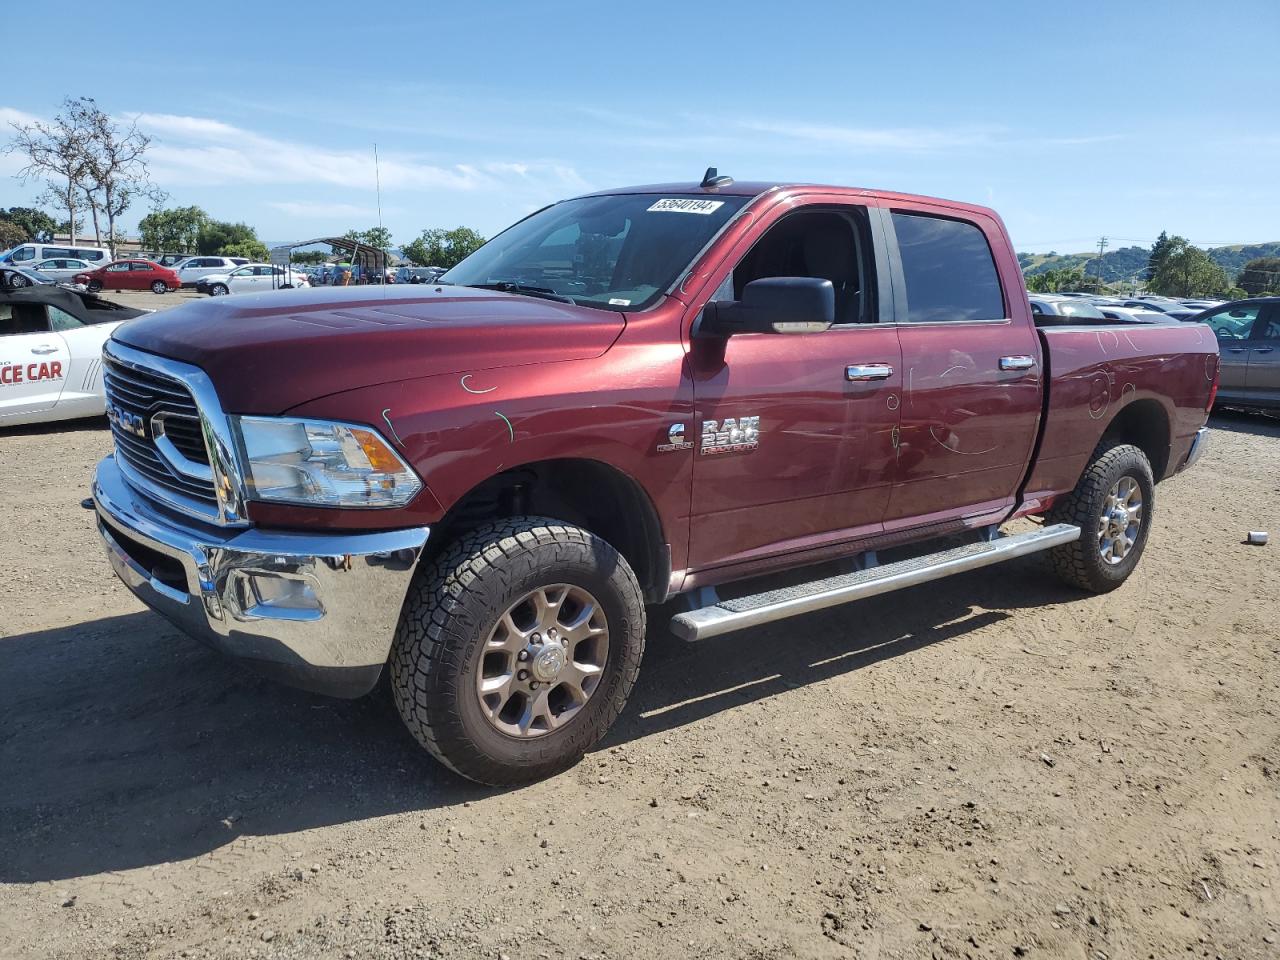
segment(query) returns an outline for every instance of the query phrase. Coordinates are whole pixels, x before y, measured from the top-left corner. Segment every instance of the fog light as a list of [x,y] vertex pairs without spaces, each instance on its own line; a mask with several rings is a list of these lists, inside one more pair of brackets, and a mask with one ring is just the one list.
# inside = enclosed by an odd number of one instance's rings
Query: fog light
[[282,576],[270,573],[249,571],[236,571],[233,575],[233,587],[238,605],[244,616],[255,618],[300,620],[318,619],[324,615],[324,608],[309,578]]

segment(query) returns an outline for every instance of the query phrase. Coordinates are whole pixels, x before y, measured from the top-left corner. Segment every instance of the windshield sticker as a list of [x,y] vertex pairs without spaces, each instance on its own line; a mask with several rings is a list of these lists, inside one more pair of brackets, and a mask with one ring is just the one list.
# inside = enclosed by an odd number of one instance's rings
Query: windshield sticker
[[623,306],[631,304],[631,300],[623,298],[611,298],[607,301],[609,305],[616,305]]
[[708,215],[714,212],[723,205],[724,201],[680,198],[665,198],[657,201],[647,208],[647,212],[675,212]]

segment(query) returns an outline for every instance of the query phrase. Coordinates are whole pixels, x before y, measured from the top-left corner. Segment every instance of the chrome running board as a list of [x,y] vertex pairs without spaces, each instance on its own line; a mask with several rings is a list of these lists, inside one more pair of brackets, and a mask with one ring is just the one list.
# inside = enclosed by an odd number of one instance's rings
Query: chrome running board
[[795,586],[724,601],[677,615],[671,621],[671,630],[683,640],[696,641],[745,628],[819,610],[980,568],[1078,540],[1081,528],[1067,524],[1056,524],[1036,530],[948,549],[936,553],[830,577]]

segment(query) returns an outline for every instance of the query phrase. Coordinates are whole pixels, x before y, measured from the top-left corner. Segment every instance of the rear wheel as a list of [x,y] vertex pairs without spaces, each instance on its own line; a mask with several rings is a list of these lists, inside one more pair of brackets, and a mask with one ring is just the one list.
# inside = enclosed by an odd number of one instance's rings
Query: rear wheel
[[1100,449],[1072,493],[1051,508],[1047,520],[1052,523],[1067,523],[1081,527],[1081,536],[1077,541],[1054,548],[1049,555],[1055,572],[1068,583],[1092,592],[1107,592],[1120,586],[1135,569],[1145,546],[1152,516],[1154,483],[1151,467],[1145,454],[1136,446],[1119,444]]
[[570,767],[605,734],[624,706],[639,669],[644,644],[645,614],[640,588],[627,562],[608,544],[587,531],[546,518],[522,517],[488,524],[464,536],[419,573],[407,597],[391,659],[392,696],[407,727],[420,743],[452,770],[472,780],[491,785],[516,785],[547,777]]
[[151,283],[151,289],[153,293],[159,295],[167,293],[169,288],[166,282],[158,280]]
[[210,296],[223,296],[228,294],[229,290],[226,285],[219,283],[220,284],[215,284],[210,287]]

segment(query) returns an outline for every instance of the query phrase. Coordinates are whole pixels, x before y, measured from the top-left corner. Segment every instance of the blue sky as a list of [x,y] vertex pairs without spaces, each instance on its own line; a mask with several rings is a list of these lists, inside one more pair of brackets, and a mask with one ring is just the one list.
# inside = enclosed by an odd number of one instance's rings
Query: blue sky
[[[697,178],[708,164],[741,179],[830,182],[924,193],[990,204],[1002,214],[1019,250],[1089,250],[1104,233],[1114,246],[1149,242],[1163,228],[1204,244],[1280,240],[1280,140],[1274,107],[1273,41],[1280,37],[1280,2],[1062,3],[732,3],[473,2],[454,9],[417,3],[382,6],[321,2],[279,5],[224,0],[209,14],[163,6],[95,15],[74,32],[55,28],[40,5],[18,4],[5,12],[5,35],[44,39],[6,44],[0,122],[52,116],[64,95],[92,95],[112,114],[135,116],[152,137],[151,171],[174,205],[199,204],[217,218],[248,221],[268,240],[295,240],[377,224],[373,143],[381,156],[382,220],[402,243],[426,227],[472,225],[488,235],[550,200],[608,186]],[[16,158],[0,155],[0,206],[27,203],[38,190],[12,179]]]

